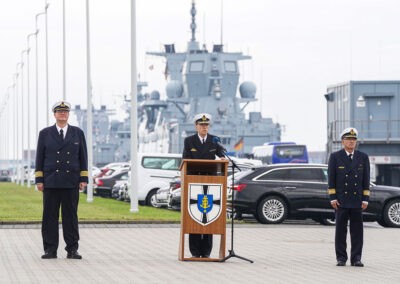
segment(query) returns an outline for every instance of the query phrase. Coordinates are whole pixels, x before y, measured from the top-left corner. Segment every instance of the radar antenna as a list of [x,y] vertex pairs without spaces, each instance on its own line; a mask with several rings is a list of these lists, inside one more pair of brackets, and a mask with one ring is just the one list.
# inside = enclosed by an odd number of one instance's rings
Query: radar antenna
[[195,5],[195,0],[192,0],[192,6],[191,11],[192,21],[190,25],[192,35],[191,40],[193,42],[197,41],[196,40],[195,35],[197,25],[196,24],[196,13],[197,13]]

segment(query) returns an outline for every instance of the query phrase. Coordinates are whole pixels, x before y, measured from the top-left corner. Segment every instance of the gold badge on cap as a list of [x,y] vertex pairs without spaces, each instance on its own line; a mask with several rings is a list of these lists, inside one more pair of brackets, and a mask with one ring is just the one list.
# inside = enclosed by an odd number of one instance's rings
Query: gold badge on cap
[[351,136],[352,135],[356,135],[355,131],[352,129],[350,131]]
[[203,120],[201,121],[206,121],[207,119],[205,115],[203,115],[201,119]]

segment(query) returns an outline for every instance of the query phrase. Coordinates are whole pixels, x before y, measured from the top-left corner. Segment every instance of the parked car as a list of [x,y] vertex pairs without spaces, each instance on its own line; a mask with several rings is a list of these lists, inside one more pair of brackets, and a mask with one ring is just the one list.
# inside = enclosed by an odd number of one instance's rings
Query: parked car
[[158,189],[156,194],[155,197],[155,207],[167,207],[168,205],[168,201],[167,203],[169,192],[170,190],[168,186],[163,188]]
[[7,182],[11,181],[10,171],[5,169],[1,169],[3,170],[0,170],[0,181],[4,181]]
[[165,187],[158,190],[156,195],[155,196],[156,207],[168,207],[169,203],[169,199],[170,193],[171,193],[175,190],[180,188],[181,184],[180,177],[175,177],[169,184],[169,185]]
[[128,178],[128,169],[120,169],[120,170],[113,172],[109,175],[105,175],[101,177],[95,178],[95,182],[93,186],[93,191],[95,195],[99,195],[105,197],[111,197],[111,190],[117,180],[127,180]]
[[[334,220],[334,210],[330,205],[330,201],[327,189],[327,165],[311,164],[277,164],[258,167],[246,172],[236,174],[233,190],[234,198],[234,211],[240,214],[244,213],[251,214],[261,223],[268,224],[276,224],[281,223],[286,219],[305,219],[310,218],[327,225],[330,220]],[[384,227],[400,227],[400,188],[371,184],[371,193],[368,207],[363,213],[364,221],[376,221]],[[232,189],[228,181],[228,194],[227,207],[232,208],[231,195]]]
[[[124,180],[117,180],[112,188],[111,193],[111,197],[115,199],[123,201],[124,200],[124,196],[120,193],[122,193],[121,190],[123,190],[126,188],[127,184],[127,180],[123,179]],[[129,178],[129,172],[128,174],[128,180]]]
[[98,167],[94,166],[92,166],[92,175],[93,177],[98,176],[101,172],[101,171]]
[[167,202],[168,202],[168,208],[173,210],[177,210],[180,211],[181,209],[181,187],[178,188],[169,194]]
[[[170,184],[169,193],[167,200],[168,208],[174,210],[181,210],[181,182],[180,177],[175,178]],[[233,160],[237,167],[234,168],[235,176],[239,173],[248,171],[254,167],[262,164],[260,160],[250,159],[244,159],[231,157],[232,161]],[[233,172],[232,169],[232,164],[233,163],[229,162],[228,167],[228,171],[227,175],[231,177]],[[229,178],[228,181],[229,183]]]
[[130,169],[130,163],[128,162],[114,162],[106,165],[100,169],[99,170],[99,171],[93,172],[93,177],[96,178],[101,177],[105,175],[111,175],[113,172],[125,169]]
[[[138,199],[141,204],[157,207],[156,199],[155,195],[160,188],[168,187],[171,179],[180,174],[179,169],[181,161],[181,154],[145,153],[138,153],[138,159],[139,163],[137,167],[137,173],[139,178],[138,183]],[[129,198],[130,179],[127,183],[128,186],[127,192],[127,198]]]

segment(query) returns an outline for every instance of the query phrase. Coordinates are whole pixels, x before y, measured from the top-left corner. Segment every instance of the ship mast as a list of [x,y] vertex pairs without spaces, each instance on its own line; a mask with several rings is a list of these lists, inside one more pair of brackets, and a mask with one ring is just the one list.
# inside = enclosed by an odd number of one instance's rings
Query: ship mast
[[195,53],[195,51],[199,50],[199,44],[196,40],[196,39],[195,35],[197,26],[196,21],[196,17],[197,11],[195,6],[196,6],[195,0],[192,0],[192,6],[190,11],[192,18],[190,26],[192,36],[190,42],[188,42],[188,53]]

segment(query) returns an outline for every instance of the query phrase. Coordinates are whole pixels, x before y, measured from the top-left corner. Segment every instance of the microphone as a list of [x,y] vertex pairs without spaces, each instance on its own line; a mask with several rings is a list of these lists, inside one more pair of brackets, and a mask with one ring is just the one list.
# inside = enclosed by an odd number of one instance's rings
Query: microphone
[[225,152],[226,152],[226,148],[224,146],[221,142],[219,137],[215,136],[214,138],[213,136],[212,142],[218,146]]

